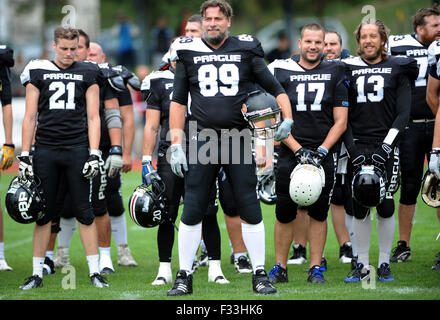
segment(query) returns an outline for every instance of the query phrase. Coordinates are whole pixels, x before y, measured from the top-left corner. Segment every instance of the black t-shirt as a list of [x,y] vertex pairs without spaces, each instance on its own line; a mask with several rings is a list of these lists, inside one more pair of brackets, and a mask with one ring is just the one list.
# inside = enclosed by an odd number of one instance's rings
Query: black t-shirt
[[402,55],[414,58],[417,62],[419,69],[418,77],[414,82],[414,87],[412,91],[412,96],[411,119],[434,119],[435,117],[433,114],[426,101],[426,93],[428,73],[428,47],[423,45],[416,39],[414,35],[407,34],[407,35],[389,36],[388,53],[394,56]]
[[396,110],[397,92],[401,78],[406,77],[412,81],[416,79],[419,70],[414,59],[403,56],[396,57],[391,55],[389,58],[373,65],[369,64],[359,57],[355,57],[342,60],[346,65],[347,78],[349,81],[349,101],[350,107],[349,116],[349,120],[353,133],[353,138],[363,141],[383,141],[392,126],[397,114]]
[[319,65],[312,69],[305,69],[298,63],[292,59],[277,60],[270,64],[269,68],[284,88],[289,97],[292,108],[292,116],[294,120],[291,133],[294,138],[304,147],[311,148],[317,148],[325,139],[329,131],[334,124],[333,107],[348,107],[348,94],[347,87],[345,83],[345,67],[343,63],[339,61],[321,61]]
[[90,62],[75,62],[69,67],[65,69],[60,69],[53,61],[45,60],[32,60],[25,68],[21,76],[21,81],[24,86],[30,83],[40,90],[38,105],[38,124],[36,132],[36,144],[52,146],[65,146],[88,145],[86,94],[87,89],[94,84],[102,85],[103,79],[97,64]]

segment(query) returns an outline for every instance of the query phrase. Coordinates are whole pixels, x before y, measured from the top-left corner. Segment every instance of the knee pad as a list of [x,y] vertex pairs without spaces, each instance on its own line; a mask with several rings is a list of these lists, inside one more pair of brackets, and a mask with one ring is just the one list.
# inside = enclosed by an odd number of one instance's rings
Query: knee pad
[[401,188],[400,199],[400,203],[404,204],[405,205],[412,205],[416,204],[418,195],[420,191],[420,187],[421,187],[420,183],[402,183]]
[[385,199],[376,209],[378,215],[383,218],[389,218],[393,216],[394,214],[395,208],[395,204],[393,199]]
[[78,211],[77,215],[75,216],[79,223],[83,224],[84,225],[91,225],[94,221],[95,215],[94,217],[93,208],[89,207],[84,207],[86,208],[79,208]]
[[275,211],[277,220],[282,223],[289,223],[296,219],[297,212],[297,208],[298,208],[297,204],[291,200],[290,196],[282,195],[277,195],[277,199]]
[[58,217],[52,220],[51,229],[51,233],[54,234],[54,233],[57,234],[61,231],[60,224],[60,217]]

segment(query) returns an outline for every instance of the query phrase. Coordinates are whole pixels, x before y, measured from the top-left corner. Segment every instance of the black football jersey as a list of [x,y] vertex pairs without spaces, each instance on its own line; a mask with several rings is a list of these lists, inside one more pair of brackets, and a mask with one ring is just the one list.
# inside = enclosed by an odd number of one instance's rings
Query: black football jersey
[[417,62],[419,69],[418,77],[414,82],[414,87],[412,91],[412,96],[411,119],[434,119],[435,117],[433,114],[426,101],[426,92],[428,73],[428,48],[419,42],[414,35],[407,34],[405,35],[389,36],[388,53],[394,56],[402,55],[414,58]]
[[311,148],[317,148],[325,139],[329,131],[334,124],[333,108],[343,106],[348,108],[348,93],[345,81],[345,67],[343,63],[339,61],[321,61],[319,65],[312,69],[305,69],[297,62],[292,59],[276,60],[269,65],[269,69],[281,84],[285,90],[289,97],[292,109],[292,116],[294,120],[291,133],[294,138],[304,147]]
[[221,47],[215,50],[202,38],[179,38],[172,44],[173,54],[185,66],[191,100],[189,107],[191,111],[190,120],[196,120],[200,128],[212,128],[216,130],[237,128],[241,129],[247,127],[241,112],[241,107],[247,96],[254,88],[254,78],[251,61],[255,56],[264,58],[264,52],[259,41],[252,36],[246,35],[229,36]]
[[429,74],[433,77],[438,80],[440,80],[440,62],[439,64],[440,56],[440,40],[437,40],[432,43],[431,44],[428,49],[428,54]]
[[21,81],[24,86],[30,83],[40,90],[38,105],[38,112],[36,136],[36,143],[42,145],[57,146],[88,145],[88,138],[86,106],[86,92],[89,87],[94,84],[100,85],[103,81],[102,76],[97,64],[90,62],[75,62],[69,67],[65,69],[59,68],[53,61],[45,60],[33,60],[27,64],[21,75]]
[[399,85],[399,80],[402,76],[406,76],[412,81],[417,78],[418,72],[418,68],[414,59],[403,56],[391,56],[387,59],[373,65],[367,63],[359,57],[355,57],[342,60],[346,65],[347,78],[349,81],[349,102],[350,106],[349,117],[349,122],[353,131],[353,138],[365,141],[383,141],[392,125],[396,117],[396,100],[397,96],[396,92]]
[[169,138],[167,142],[167,134],[169,131],[169,117],[170,103],[172,98],[174,75],[174,73],[169,70],[157,71],[150,74],[143,80],[141,88],[142,93],[146,96],[146,100],[147,104],[146,108],[160,111],[160,123],[161,127],[159,135],[159,151],[165,154],[170,144]]

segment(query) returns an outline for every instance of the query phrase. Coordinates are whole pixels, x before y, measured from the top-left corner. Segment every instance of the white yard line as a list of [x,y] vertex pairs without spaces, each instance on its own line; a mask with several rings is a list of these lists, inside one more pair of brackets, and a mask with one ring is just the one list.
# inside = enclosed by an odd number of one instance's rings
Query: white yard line
[[28,243],[31,243],[33,239],[34,238],[30,237],[28,238],[27,238],[17,242],[11,243],[6,242],[5,245],[5,250],[10,249],[21,246]]

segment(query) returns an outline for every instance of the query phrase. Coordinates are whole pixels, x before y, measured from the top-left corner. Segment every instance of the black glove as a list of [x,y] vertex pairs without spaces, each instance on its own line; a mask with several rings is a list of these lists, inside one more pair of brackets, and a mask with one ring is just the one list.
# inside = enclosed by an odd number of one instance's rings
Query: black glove
[[313,158],[315,162],[317,167],[321,166],[322,163],[324,159],[327,155],[328,154],[328,150],[321,146],[319,147],[318,147],[316,151],[313,152]]
[[386,162],[390,157],[390,153],[392,152],[392,148],[389,144],[383,143],[380,147],[375,150],[371,157],[373,164],[380,167],[380,166],[384,166]]
[[86,179],[92,179],[99,173],[100,167],[101,157],[95,154],[90,154],[89,158],[88,159],[85,163],[83,169],[83,174]]
[[349,150],[349,155],[351,162],[354,167],[359,167],[361,166],[365,163],[366,159],[365,155],[361,154],[356,150],[351,150],[350,152]]
[[300,148],[300,149],[296,151],[294,155],[295,155],[296,161],[300,164],[309,164],[316,165],[316,163],[314,159],[313,160],[314,151],[304,148]]
[[31,156],[19,156],[16,158],[20,161],[19,165],[18,178],[23,181],[29,180],[27,179],[30,178],[28,177],[33,178],[33,170],[32,161],[30,157]]

